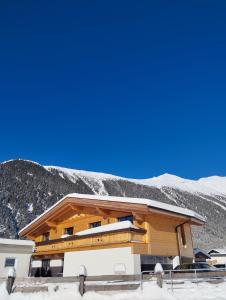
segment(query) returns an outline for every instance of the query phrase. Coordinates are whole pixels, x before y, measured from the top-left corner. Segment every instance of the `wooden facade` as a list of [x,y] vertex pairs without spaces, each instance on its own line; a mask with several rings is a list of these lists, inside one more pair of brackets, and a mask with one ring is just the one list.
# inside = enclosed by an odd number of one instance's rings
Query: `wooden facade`
[[[132,253],[136,254],[173,257],[178,256],[186,258],[193,258],[193,250],[191,229],[191,225],[201,226],[204,222],[198,218],[167,210],[150,207],[143,203],[134,203],[114,201],[114,197],[98,200],[88,198],[84,195],[77,198],[76,196],[69,196],[65,198],[19,232],[21,236],[26,237],[36,242],[34,259],[57,257],[63,257],[64,253],[74,251],[82,251],[111,248],[131,247]],[[93,226],[101,226],[115,223],[126,218],[132,219],[136,228],[129,228],[79,236],[77,233],[88,229]]]

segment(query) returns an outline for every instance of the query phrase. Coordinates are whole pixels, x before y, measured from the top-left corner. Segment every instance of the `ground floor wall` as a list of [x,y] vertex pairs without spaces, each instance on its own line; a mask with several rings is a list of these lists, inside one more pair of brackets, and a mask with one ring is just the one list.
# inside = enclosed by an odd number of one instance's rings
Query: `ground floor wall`
[[61,255],[61,257],[49,256],[42,259],[35,258],[32,262],[31,272],[31,276],[40,277],[78,276],[81,265],[86,267],[88,277],[89,276],[116,275],[116,274],[129,275],[140,274],[141,271],[150,271],[154,270],[156,263],[161,263],[164,270],[171,270],[181,263],[193,263],[193,258],[174,256],[165,256],[147,255],[133,254],[131,247],[123,247],[121,248],[116,248],[80,251],[65,252],[67,253]]
[[57,259],[49,257],[50,258],[44,259],[38,259],[32,260],[31,265],[31,269],[30,276],[35,277],[61,277],[63,274],[63,270],[64,260],[62,259]]
[[132,254],[131,247],[125,247],[123,248],[117,248],[107,249],[93,250],[83,251],[69,252],[65,253],[64,261],[64,265],[63,276],[75,276],[79,275],[79,270],[81,265],[85,266],[87,271],[87,275],[92,276],[104,275],[125,274],[138,274],[141,272],[141,268],[140,255],[136,254]]
[[30,266],[31,254],[16,253],[12,252],[7,252],[9,253],[0,253],[0,277],[7,277],[8,275],[8,270],[13,267],[13,266],[14,265],[6,267],[7,262],[5,261],[10,259],[12,262],[15,258],[15,262],[14,267],[16,271],[16,276],[19,277],[28,277],[29,273]]

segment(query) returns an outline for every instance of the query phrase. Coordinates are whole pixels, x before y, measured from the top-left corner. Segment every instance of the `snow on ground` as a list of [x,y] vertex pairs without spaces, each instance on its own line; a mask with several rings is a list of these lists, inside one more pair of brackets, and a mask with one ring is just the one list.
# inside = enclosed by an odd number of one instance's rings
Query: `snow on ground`
[[189,283],[181,284],[176,286],[173,292],[171,291],[170,284],[169,286],[165,284],[163,289],[161,289],[157,286],[155,282],[151,282],[144,285],[143,292],[139,289],[136,291],[108,292],[87,292],[82,298],[79,294],[77,290],[78,288],[76,284],[65,284],[61,285],[57,291],[54,291],[54,286],[49,285],[49,292],[36,293],[32,294],[28,294],[14,293],[9,296],[6,292],[4,283],[0,287],[0,299],[3,300],[73,300],[145,300],[226,300],[226,283],[215,284],[213,283],[199,283],[198,285],[194,283]]

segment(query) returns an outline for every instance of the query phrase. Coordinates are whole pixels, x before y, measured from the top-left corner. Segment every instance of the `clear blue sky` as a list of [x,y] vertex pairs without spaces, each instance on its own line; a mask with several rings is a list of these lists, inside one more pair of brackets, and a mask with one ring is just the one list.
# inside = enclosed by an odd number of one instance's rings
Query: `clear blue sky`
[[195,178],[217,174],[226,176],[226,1],[116,1],[45,1],[10,1],[2,0],[0,4],[0,161],[12,158],[24,158],[37,161],[43,164],[54,165],[105,172],[136,178],[144,178],[162,174],[166,172],[190,178]]

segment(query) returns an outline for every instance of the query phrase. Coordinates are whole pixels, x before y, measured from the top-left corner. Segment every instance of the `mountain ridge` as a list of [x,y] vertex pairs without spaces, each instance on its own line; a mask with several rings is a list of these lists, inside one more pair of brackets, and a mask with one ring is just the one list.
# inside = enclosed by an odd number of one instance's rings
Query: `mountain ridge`
[[[226,177],[217,176],[217,175],[205,177],[195,180],[183,178],[172,174],[167,173],[154,177],[143,179],[137,179],[118,176],[106,173],[93,172],[89,171],[75,169],[71,169],[63,167],[55,166],[43,166],[51,171],[52,170],[58,170],[61,174],[61,172],[67,176],[73,178],[73,176],[89,176],[94,178],[105,179],[110,179],[115,180],[113,179],[124,180],[129,181],[148,186],[157,187],[173,187],[189,191],[189,188],[192,189],[190,185],[195,185],[192,190],[198,192],[216,195],[217,194],[222,195],[226,195]],[[211,181],[212,179],[216,181],[218,177],[221,184],[223,180],[225,187],[224,190],[218,181],[218,183],[215,189]]]

